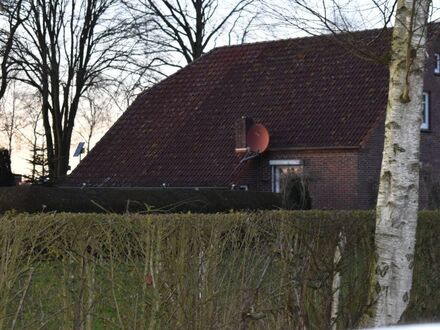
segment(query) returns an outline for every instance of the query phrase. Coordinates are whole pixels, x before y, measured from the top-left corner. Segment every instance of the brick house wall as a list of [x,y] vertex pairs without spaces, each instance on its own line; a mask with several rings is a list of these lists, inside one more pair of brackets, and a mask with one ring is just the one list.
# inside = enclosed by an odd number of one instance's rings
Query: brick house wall
[[374,208],[376,203],[379,184],[379,179],[381,166],[384,138],[384,122],[385,118],[382,118],[380,123],[375,127],[367,138],[360,150],[359,161],[358,165],[359,171],[359,182],[358,189],[359,187],[358,196],[359,196],[358,205],[358,209],[369,209]]
[[421,136],[421,151],[420,155],[421,165],[421,178],[420,182],[421,194],[420,193],[421,198],[420,203],[422,208],[428,207],[428,196],[431,186],[440,180],[440,75],[434,73],[435,60],[434,53],[440,54],[440,42],[436,41],[430,48],[429,57],[427,61],[425,78],[424,79],[424,91],[430,94],[430,125],[429,130],[422,131]]
[[326,150],[322,150],[274,151],[270,151],[262,157],[252,161],[250,166],[244,170],[245,174],[240,179],[240,184],[247,185],[251,190],[266,191],[272,191],[272,169],[268,162],[271,160],[301,160],[305,171],[311,176],[311,182],[309,188],[312,199],[312,204],[313,208],[326,209],[351,209],[358,208],[359,202],[358,175],[358,161],[359,154],[357,149]]

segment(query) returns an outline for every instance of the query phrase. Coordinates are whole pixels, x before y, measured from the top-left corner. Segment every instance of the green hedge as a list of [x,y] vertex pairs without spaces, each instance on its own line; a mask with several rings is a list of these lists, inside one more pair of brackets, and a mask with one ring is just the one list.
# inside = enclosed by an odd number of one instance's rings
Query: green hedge
[[[136,329],[287,329],[296,328],[325,329],[331,326],[330,316],[334,289],[333,280],[337,272],[341,274],[340,299],[336,324],[342,329],[355,327],[365,308],[368,275],[373,247],[374,217],[372,212],[266,211],[253,213],[136,215],[94,214],[26,214],[6,213],[0,220],[0,328],[74,328],[97,329],[119,328]],[[414,288],[404,321],[440,321],[440,294],[438,276],[440,264],[440,244],[437,238],[440,228],[440,212],[422,212],[420,216],[414,273]],[[334,263],[335,249],[342,236],[345,242],[340,262]]]
[[279,194],[259,192],[222,190],[205,190],[183,189],[144,189],[122,188],[61,188],[37,186],[21,186],[19,187],[0,187],[0,212],[11,210],[16,210],[20,212],[39,212],[44,211],[101,213],[106,212],[118,213],[133,212],[154,212],[158,213],[173,212],[190,212],[204,213],[227,212],[231,210],[268,210],[280,208],[281,200]]

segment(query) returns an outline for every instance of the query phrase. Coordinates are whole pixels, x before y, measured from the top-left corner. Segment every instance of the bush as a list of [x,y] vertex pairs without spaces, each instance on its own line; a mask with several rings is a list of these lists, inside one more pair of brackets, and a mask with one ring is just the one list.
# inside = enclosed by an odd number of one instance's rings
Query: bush
[[[373,212],[268,211],[255,213],[142,215],[88,214],[20,214],[8,213],[1,218],[0,235],[2,270],[0,274],[0,328],[36,328],[108,328],[197,329],[220,328],[284,329],[297,328],[324,329],[331,327],[330,312],[333,306],[333,279],[336,273],[341,273],[340,299],[336,321],[338,328],[354,328],[365,309],[369,271],[373,250],[374,216]],[[436,278],[440,267],[440,244],[436,236],[440,229],[440,212],[423,212],[420,216],[413,292],[405,320],[440,320],[440,292]],[[334,254],[341,234],[346,238],[341,261],[334,263]]]
[[312,207],[312,200],[309,192],[308,185],[308,179],[304,174],[298,174],[291,173],[286,175],[283,181],[282,189],[281,194],[282,198],[283,208],[291,210],[310,210]]
[[434,175],[432,167],[428,166],[421,167],[421,176],[427,193],[428,201],[428,208],[432,210],[436,209],[440,209],[440,182],[437,176]]
[[101,188],[62,188],[35,186],[21,186],[19,187],[0,188],[0,212],[11,210],[26,212],[56,211],[61,212],[94,212],[98,213],[109,212],[117,213],[132,212],[154,212],[158,213],[175,212],[201,212],[205,213],[226,212],[233,210],[260,210],[277,209],[281,207],[280,194],[258,192],[221,190],[203,190],[197,191],[193,189],[159,189]]
[[15,181],[14,176],[11,171],[11,162],[9,152],[7,149],[0,148],[0,187],[7,186],[13,186],[15,185]]

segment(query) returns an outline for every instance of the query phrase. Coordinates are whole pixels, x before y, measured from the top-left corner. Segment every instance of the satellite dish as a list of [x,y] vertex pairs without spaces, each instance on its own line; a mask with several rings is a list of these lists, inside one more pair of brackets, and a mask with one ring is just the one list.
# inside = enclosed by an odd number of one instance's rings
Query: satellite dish
[[268,148],[269,142],[269,133],[265,126],[261,124],[256,124],[251,127],[247,133],[246,137],[247,145],[250,150],[251,151],[257,153],[262,153]]
[[77,146],[77,147],[73,155],[73,157],[77,157],[84,153],[84,148],[85,142],[80,142]]

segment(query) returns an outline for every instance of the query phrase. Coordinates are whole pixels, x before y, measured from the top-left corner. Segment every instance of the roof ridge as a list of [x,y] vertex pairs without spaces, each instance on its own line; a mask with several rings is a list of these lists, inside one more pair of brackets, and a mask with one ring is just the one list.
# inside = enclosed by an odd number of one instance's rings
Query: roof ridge
[[[376,29],[371,29],[351,31],[341,31],[336,33],[330,32],[322,34],[310,35],[294,37],[285,38],[270,40],[264,40],[230,45],[224,45],[216,47],[211,50],[215,50],[227,48],[233,48],[237,47],[257,45],[268,44],[272,44],[280,42],[293,41],[304,40],[308,39],[332,37],[337,36],[341,36],[345,34],[357,34],[383,30],[383,28],[374,28]],[[208,52],[202,56],[209,54]],[[390,29],[389,27],[385,29]]]
[[[309,39],[320,38],[333,37],[354,34],[370,33],[376,31],[381,32],[379,31],[390,30],[394,27],[381,27],[379,28],[375,28],[362,30],[346,31],[340,31],[336,32],[326,31],[327,33],[313,35],[309,35],[294,37],[285,38],[268,40],[255,41],[229,45],[224,45],[215,47],[205,54],[201,55],[204,56],[215,50],[227,48],[233,48],[237,47],[258,45],[269,44],[274,44],[280,42],[293,41]],[[440,27],[440,22],[433,21],[428,23],[428,28]]]

